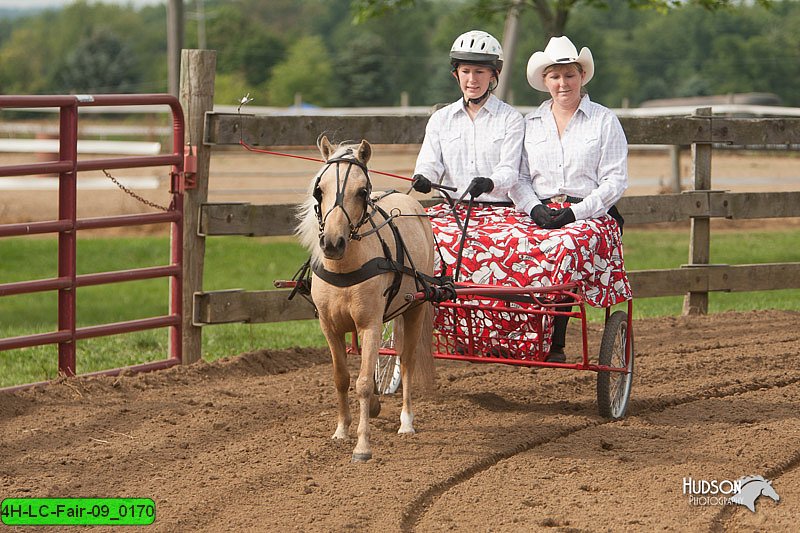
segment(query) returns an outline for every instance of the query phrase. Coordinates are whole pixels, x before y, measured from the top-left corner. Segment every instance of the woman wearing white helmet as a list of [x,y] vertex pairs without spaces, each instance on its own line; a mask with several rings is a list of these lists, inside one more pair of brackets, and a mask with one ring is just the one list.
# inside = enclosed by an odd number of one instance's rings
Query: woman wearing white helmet
[[473,198],[480,196],[481,202],[510,203],[508,192],[517,182],[524,129],[521,114],[491,93],[497,85],[503,62],[503,53],[499,41],[484,31],[473,30],[460,35],[454,42],[449,53],[453,76],[457,80],[463,98],[435,112],[427,124],[425,136],[415,167],[415,188],[422,192],[430,192],[430,182],[456,187],[458,196],[468,191]]
[[[605,300],[612,305],[630,297],[630,289],[621,264],[621,231],[623,220],[614,206],[628,186],[627,163],[627,141],[619,120],[609,109],[591,101],[582,89],[594,76],[594,64],[591,51],[584,46],[579,53],[568,37],[552,37],[546,48],[533,54],[528,62],[527,77],[529,84],[536,90],[549,93],[551,98],[525,117],[525,137],[519,183],[510,195],[519,211],[528,214],[539,227],[554,230],[551,234],[554,239],[562,235],[558,228],[598,236],[594,240],[620,257],[620,265],[614,273],[621,289],[615,294],[614,283],[597,289],[609,291],[610,297]],[[560,316],[555,319],[550,361],[564,362],[564,338],[568,316]],[[583,255],[596,255],[596,250]],[[586,272],[594,272],[590,266]]]
[[[503,64],[503,53],[499,42],[487,32],[473,30],[460,35],[452,45],[449,55],[453,75],[461,92],[461,98],[434,113],[428,120],[424,140],[415,165],[414,188],[421,192],[430,192],[432,182],[456,188],[455,198],[467,195],[470,202],[456,205],[456,216],[444,203],[428,208],[432,229],[437,238],[440,253],[435,254],[437,274],[452,276],[458,280],[479,283],[510,283],[514,261],[491,252],[511,250],[505,230],[516,226],[509,218],[518,216],[508,194],[518,179],[524,130],[523,119],[519,112],[493,95]],[[450,313],[437,316],[437,323],[446,329],[452,328],[457,337],[467,334],[460,322],[455,323]],[[468,238],[462,239],[462,226],[459,220],[465,220],[470,206]],[[478,326],[487,330],[492,328],[487,319]],[[458,345],[456,351],[466,354],[464,345]],[[477,330],[470,333],[482,336]]]

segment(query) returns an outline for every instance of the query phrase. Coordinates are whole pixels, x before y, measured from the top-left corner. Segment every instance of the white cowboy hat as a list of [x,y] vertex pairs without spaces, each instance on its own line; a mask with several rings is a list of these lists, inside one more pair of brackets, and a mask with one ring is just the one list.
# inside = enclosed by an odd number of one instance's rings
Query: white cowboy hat
[[543,72],[548,66],[555,64],[579,63],[586,74],[582,84],[583,86],[592,79],[594,72],[594,65],[591,51],[586,47],[582,48],[579,55],[576,48],[567,36],[552,37],[544,51],[537,51],[530,57],[527,67],[527,80],[534,89],[544,92],[549,92],[544,83]]

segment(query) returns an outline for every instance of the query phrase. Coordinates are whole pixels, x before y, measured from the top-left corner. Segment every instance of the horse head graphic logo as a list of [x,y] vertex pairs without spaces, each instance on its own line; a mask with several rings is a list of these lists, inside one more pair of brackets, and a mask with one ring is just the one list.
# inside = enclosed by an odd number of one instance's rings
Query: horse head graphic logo
[[755,501],[762,495],[769,497],[777,502],[781,499],[772,486],[771,481],[767,481],[761,476],[748,476],[737,480],[741,488],[738,493],[730,498],[730,502],[746,506],[751,512],[755,512]]

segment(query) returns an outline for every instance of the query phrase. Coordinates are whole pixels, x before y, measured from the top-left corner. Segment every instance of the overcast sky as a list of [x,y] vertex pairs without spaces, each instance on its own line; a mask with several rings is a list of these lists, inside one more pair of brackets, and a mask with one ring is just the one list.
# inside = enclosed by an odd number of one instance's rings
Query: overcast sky
[[[74,3],[75,0],[0,0],[0,7],[25,8],[55,7],[68,5]],[[164,4],[168,0],[90,0],[91,3],[110,3],[126,5],[130,4],[137,7],[156,4]]]

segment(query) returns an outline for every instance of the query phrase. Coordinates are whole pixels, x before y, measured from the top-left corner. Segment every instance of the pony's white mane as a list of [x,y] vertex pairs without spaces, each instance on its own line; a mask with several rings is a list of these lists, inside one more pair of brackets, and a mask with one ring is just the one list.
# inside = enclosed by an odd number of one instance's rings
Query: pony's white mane
[[[313,195],[313,187],[320,173],[324,171],[324,166],[311,180],[308,187],[306,200],[297,207],[296,216],[299,222],[296,228],[295,232],[301,244],[310,252],[312,265],[317,265],[321,263],[322,259],[322,253],[319,244],[319,223],[316,216],[315,209],[316,201]],[[348,143],[339,143],[329,159],[334,159],[340,157],[348,157],[355,159],[355,150],[356,144]]]

